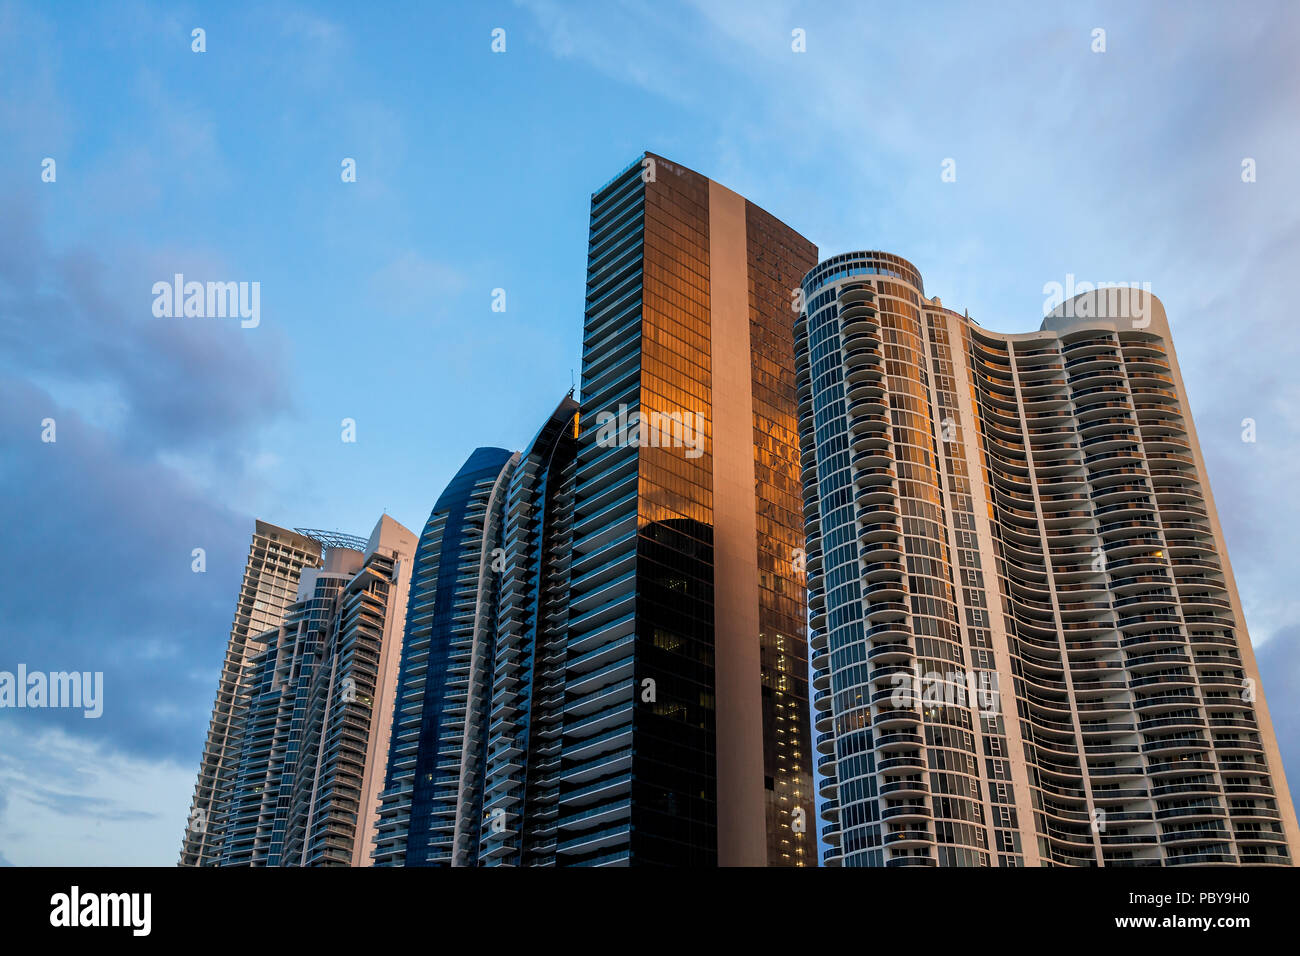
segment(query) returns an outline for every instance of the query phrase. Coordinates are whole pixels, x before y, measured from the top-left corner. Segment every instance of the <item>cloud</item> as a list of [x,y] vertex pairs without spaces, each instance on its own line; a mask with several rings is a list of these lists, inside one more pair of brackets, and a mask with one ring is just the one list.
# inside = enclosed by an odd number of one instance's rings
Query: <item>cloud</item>
[[[258,436],[289,412],[289,376],[275,330],[247,329],[221,319],[157,319],[152,316],[149,277],[162,277],[173,269],[204,276],[198,257],[157,250],[55,251],[49,247],[30,205],[10,197],[0,201],[0,438],[6,451],[0,467],[0,496],[6,503],[5,545],[24,558],[12,568],[0,597],[6,634],[0,669],[99,671],[104,675],[104,716],[87,721],[79,711],[31,710],[8,712],[5,722],[35,735],[52,727],[134,757],[196,759],[220,665],[253,519],[223,505],[223,490],[259,479],[249,468],[267,459]],[[194,549],[205,550],[206,572],[192,571]],[[55,442],[42,441],[45,420],[53,419]]]
[[[28,710],[9,712],[8,721],[35,730],[58,724],[64,731],[115,745],[129,753],[177,757],[192,755],[206,723],[205,698],[211,699],[252,521],[211,501],[186,478],[148,458],[132,457],[119,443],[38,388],[0,378],[0,429],[7,455],[0,473],[0,493],[13,517],[6,522],[6,546],[25,557],[12,568],[0,599],[6,634],[0,668],[11,671],[21,662],[30,670],[103,672],[104,713],[100,719],[85,719],[80,711]],[[207,573],[191,571],[193,549],[205,549]],[[42,420],[54,418],[56,442],[41,442]]]
[[519,5],[527,9],[541,30],[547,48],[554,57],[587,63],[604,75],[688,108],[706,102],[708,91],[701,88],[691,69],[692,55],[708,54],[711,38],[698,29],[698,17],[682,7],[671,13],[661,4],[627,2],[594,6],[560,3],[555,0],[518,0]]
[[[119,439],[137,451],[207,448],[216,459],[238,454],[248,432],[290,408],[284,340],[274,326],[275,290],[267,290],[263,298],[263,326],[242,330],[237,319],[157,319],[152,314],[154,282],[171,282],[176,272],[201,281],[240,280],[232,268],[210,253],[188,249],[123,249],[108,257],[86,248],[57,251],[47,244],[31,201],[21,196],[0,197],[0,351],[0,371],[15,379],[41,383],[57,396],[70,398],[83,414],[94,416],[105,395],[121,405]],[[76,403],[76,397],[90,388],[95,403]]]
[[345,45],[345,36],[340,26],[335,23],[301,8],[291,8],[282,11],[282,26],[284,35],[302,42],[313,58],[336,55]]
[[61,64],[57,29],[40,15],[20,4],[3,2],[0,6],[0,87],[9,92],[0,99],[0,130],[4,131],[6,151],[39,159],[48,156],[60,157],[72,138],[72,123],[64,110],[58,94],[57,79]]
[[9,721],[0,721],[0,844],[6,848],[0,866],[64,865],[79,866],[116,865],[168,865],[175,862],[194,776],[193,769],[173,762],[132,758],[110,748],[50,729],[33,734]]
[[455,268],[428,258],[414,250],[407,250],[375,272],[371,279],[371,284],[381,305],[401,313],[437,314],[442,303],[447,297],[458,294],[467,287],[467,278]]
[[1294,625],[1279,630],[1266,645],[1255,649],[1265,696],[1281,752],[1293,803],[1300,812],[1300,696],[1295,692],[1300,685],[1300,626]]
[[349,46],[347,35],[339,24],[302,7],[278,5],[269,9],[263,14],[273,21],[278,19],[281,34],[286,42],[285,59],[292,63],[294,74],[298,82],[313,86],[329,85],[337,80],[339,63],[346,54]]

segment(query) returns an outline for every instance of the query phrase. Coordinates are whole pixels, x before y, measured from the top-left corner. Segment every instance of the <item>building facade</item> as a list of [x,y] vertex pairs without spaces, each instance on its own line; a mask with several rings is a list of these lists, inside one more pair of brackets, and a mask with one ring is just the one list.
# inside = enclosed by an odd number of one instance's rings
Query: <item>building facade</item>
[[232,741],[235,758],[220,865],[233,866],[367,865],[374,836],[379,786],[383,774],[415,540],[413,533],[385,514],[368,540],[325,546],[323,567],[303,570],[294,603],[287,609],[284,622],[250,641],[250,657],[239,696],[240,734]]
[[243,727],[239,702],[251,653],[262,650],[255,638],[280,625],[289,606],[294,602],[302,570],[320,566],[323,548],[320,540],[257,520],[244,573],[215,699],[179,860],[182,866],[217,865],[221,860],[228,808]]
[[816,865],[816,846],[809,704],[792,291],[817,258],[808,241],[735,193],[661,157],[645,153],[592,196],[581,401],[563,400],[522,454],[480,448],[436,504],[418,551],[375,861],[395,865]]
[[860,251],[825,260],[806,275],[796,333],[816,737],[826,863],[836,866],[1292,864],[1298,846],[1296,820],[1163,307],[1143,290],[1101,290],[1063,302],[1036,333],[991,333],[927,296],[918,270],[896,255]]
[[559,778],[556,862],[561,865],[812,865],[815,861],[803,584],[794,560],[802,550],[791,293],[817,256],[812,244],[743,197],[665,158],[645,153],[592,196],[580,414],[574,482],[570,595]]
[[500,575],[494,652],[490,676],[479,859],[482,865],[550,866],[556,862],[561,738],[565,698],[565,655],[568,636],[568,603],[572,538],[573,476],[576,447],[578,402],[566,396],[521,455],[503,502],[502,541],[497,565]]
[[493,564],[499,554],[504,500],[519,456],[502,448],[477,448],[437,500],[418,542],[412,578],[384,782],[372,856],[376,865],[403,866],[476,865],[483,800],[483,776],[487,750],[488,692],[496,628],[499,575]]
[[578,402],[566,396],[521,454],[490,448],[477,449],[438,500],[421,540],[419,565],[410,608],[407,645],[398,691],[398,726],[392,740],[376,861],[388,865],[555,865],[561,738],[565,710],[573,488]]

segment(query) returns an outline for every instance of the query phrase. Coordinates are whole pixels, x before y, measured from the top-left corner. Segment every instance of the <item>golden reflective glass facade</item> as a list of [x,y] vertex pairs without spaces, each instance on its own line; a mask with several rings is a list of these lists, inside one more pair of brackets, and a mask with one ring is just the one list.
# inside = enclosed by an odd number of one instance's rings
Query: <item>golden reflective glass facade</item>
[[747,261],[753,408],[753,443],[756,499],[765,809],[768,865],[816,866],[815,814],[808,679],[806,592],[802,569],[792,556],[803,553],[804,543],[793,330],[797,312],[791,307],[793,291],[818,257],[815,246],[763,210],[746,202]]
[[[810,865],[815,859],[803,588],[795,559],[803,544],[795,415],[792,293],[817,256],[809,242],[735,193],[662,157],[647,154],[593,195],[579,444],[575,481],[573,573],[558,862],[575,864]],[[600,427],[619,414],[634,423],[614,439]]]
[[715,719],[713,621],[713,462],[709,261],[708,180],[659,159],[653,180],[645,184],[645,208],[640,396],[643,419],[657,411],[699,423],[701,455],[691,458],[682,444],[639,448],[637,590],[638,637],[637,679],[655,681],[655,700],[642,702],[637,712],[633,794],[636,811],[635,858],[642,862],[716,863],[716,747]]

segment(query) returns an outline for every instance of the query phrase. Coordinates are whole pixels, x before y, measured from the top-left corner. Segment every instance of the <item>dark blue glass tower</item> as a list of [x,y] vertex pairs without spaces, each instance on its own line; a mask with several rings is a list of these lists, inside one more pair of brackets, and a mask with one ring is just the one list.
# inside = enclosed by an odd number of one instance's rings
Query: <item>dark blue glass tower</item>
[[473,865],[477,860],[478,820],[481,814],[486,672],[490,665],[495,627],[496,589],[493,551],[499,547],[501,506],[518,456],[502,448],[476,448],[437,501],[420,538],[412,580],[385,784],[381,797],[378,833],[373,857],[377,865]]

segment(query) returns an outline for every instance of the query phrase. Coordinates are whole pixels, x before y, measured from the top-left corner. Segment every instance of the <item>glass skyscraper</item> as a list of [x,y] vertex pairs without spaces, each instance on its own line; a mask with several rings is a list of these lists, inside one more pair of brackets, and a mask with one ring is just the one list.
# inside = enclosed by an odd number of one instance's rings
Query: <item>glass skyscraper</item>
[[389,865],[554,865],[556,860],[562,737],[565,710],[574,470],[578,403],[566,396],[521,454],[489,447],[477,449],[437,501],[421,539],[416,580],[413,584],[395,722],[375,860]]
[[1297,849],[1296,819],[1162,304],[1145,290],[1103,289],[1063,302],[1034,333],[994,334],[927,295],[916,267],[886,252],[857,252],[829,258],[807,274],[796,332],[820,793],[827,864],[891,866],[1289,864]]
[[400,865],[816,865],[795,367],[793,290],[816,261],[816,249],[801,236],[730,190],[659,156],[645,153],[592,196],[580,401],[564,399],[522,454],[479,448],[441,497],[420,540],[375,860]]
[[815,862],[803,587],[796,557],[803,544],[790,293],[817,258],[811,243],[741,196],[662,157],[645,153],[592,196],[578,445],[575,470],[569,617],[556,853],[558,864],[810,865]]
[[496,628],[498,573],[492,566],[499,555],[503,507],[518,455],[499,448],[484,447],[475,450],[436,502],[419,540],[411,585],[390,742],[373,859],[377,865],[473,865],[477,863],[488,711],[489,671]]
[[483,865],[554,865],[557,840],[570,569],[572,542],[573,475],[576,446],[578,402],[566,396],[521,455],[504,500],[502,546],[493,563],[500,576],[495,642],[487,694],[486,748],[479,859]]

